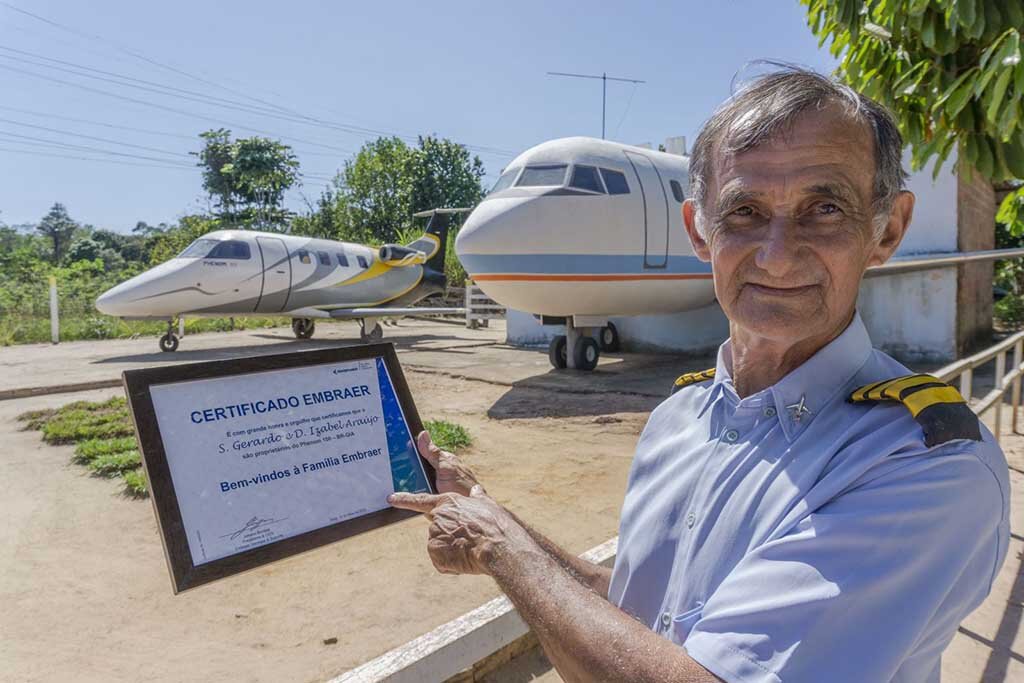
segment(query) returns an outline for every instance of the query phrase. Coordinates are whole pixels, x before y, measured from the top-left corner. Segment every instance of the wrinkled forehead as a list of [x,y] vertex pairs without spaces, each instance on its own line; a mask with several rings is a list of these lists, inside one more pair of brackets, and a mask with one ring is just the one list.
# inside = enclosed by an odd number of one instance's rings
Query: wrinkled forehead
[[868,200],[872,197],[875,169],[875,155],[873,135],[867,125],[851,116],[841,107],[832,106],[819,110],[812,110],[801,114],[788,125],[777,129],[763,139],[752,142],[742,126],[742,116],[724,134],[714,150],[709,198],[713,200],[725,190],[740,185],[749,191],[772,192],[791,192],[826,184],[839,184],[845,186],[849,192]]

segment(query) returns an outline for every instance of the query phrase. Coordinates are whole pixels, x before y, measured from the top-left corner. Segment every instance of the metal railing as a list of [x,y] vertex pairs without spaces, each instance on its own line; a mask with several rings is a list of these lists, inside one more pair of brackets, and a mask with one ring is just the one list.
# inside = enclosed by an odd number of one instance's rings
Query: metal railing
[[895,256],[885,263],[866,270],[865,277],[873,277],[959,265],[970,263],[1019,258],[1024,256],[1024,248],[1008,248],[978,251],[938,253],[919,255]]
[[[990,410],[994,408],[993,432],[997,443],[1001,438],[1002,417],[1004,398],[1007,391],[1011,391],[1011,428],[1014,433],[1018,433],[1018,416],[1021,394],[1021,378],[1024,371],[1024,331],[1014,334],[1006,339],[973,355],[954,362],[932,373],[942,381],[950,383],[959,376],[959,391],[967,401],[973,412],[980,417]],[[976,402],[973,398],[973,388],[974,370],[995,359],[994,388]],[[1012,365],[1007,373],[1007,355],[1012,348],[1013,354]]]
[[467,281],[465,289],[465,305],[466,327],[473,329],[479,326],[486,327],[489,320],[494,319],[504,319],[506,315],[506,308],[489,297],[477,286],[471,281]]

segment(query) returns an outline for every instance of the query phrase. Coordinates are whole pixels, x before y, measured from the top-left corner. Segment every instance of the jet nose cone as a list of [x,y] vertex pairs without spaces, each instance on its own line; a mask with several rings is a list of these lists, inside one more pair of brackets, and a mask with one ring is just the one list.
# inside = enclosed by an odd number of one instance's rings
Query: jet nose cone
[[114,316],[124,315],[124,307],[126,299],[122,285],[118,285],[100,295],[96,301],[95,306],[98,311],[104,314]]

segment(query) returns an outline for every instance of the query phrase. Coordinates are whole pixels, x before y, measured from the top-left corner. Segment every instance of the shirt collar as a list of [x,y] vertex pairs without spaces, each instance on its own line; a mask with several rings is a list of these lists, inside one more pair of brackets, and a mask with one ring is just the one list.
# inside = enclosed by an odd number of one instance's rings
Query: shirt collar
[[[776,413],[787,439],[792,440],[803,430],[866,362],[872,351],[871,341],[860,316],[858,311],[845,330],[801,365],[764,391],[771,393],[767,399],[774,402]],[[700,414],[704,413],[712,402],[721,396],[726,387],[732,388],[731,365],[731,346],[728,340],[719,347],[714,382],[701,407]]]

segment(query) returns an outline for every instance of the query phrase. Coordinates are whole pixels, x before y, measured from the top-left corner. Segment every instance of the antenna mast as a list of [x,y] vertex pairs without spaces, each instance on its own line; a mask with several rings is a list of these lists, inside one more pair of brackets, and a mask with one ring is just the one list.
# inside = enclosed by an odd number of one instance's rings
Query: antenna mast
[[599,75],[594,75],[559,72],[547,72],[548,75],[591,79],[598,79],[602,81],[602,129],[601,138],[605,140],[606,124],[606,98],[607,80],[640,84],[646,83],[646,81],[634,79],[615,77],[608,77],[606,73]]

